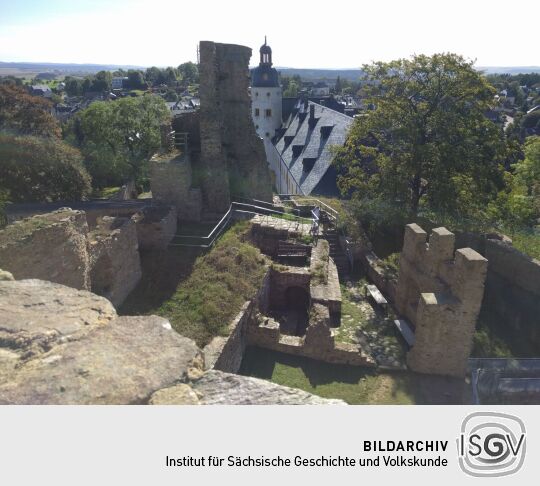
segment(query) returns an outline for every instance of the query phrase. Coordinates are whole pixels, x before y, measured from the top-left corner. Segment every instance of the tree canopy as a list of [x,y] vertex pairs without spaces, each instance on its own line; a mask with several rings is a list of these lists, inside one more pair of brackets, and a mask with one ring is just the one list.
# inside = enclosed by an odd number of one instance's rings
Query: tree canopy
[[186,62],[179,65],[178,68],[178,72],[182,80],[186,84],[195,84],[199,83],[199,72],[197,64],[190,62]]
[[125,98],[111,102],[95,102],[79,114],[74,121],[72,138],[80,147],[85,159],[85,164],[93,178],[95,187],[120,184],[131,178],[139,180],[144,176],[148,159],[159,149],[161,142],[160,127],[170,119],[170,112],[162,98],[155,96],[143,96],[134,98]]
[[513,172],[506,173],[507,184],[505,189],[499,193],[497,201],[490,205],[489,209],[496,220],[513,230],[524,227],[533,227],[540,219],[540,137],[534,136],[527,139],[524,145],[524,152],[525,158],[512,165]]
[[82,163],[82,157],[78,150],[56,139],[0,133],[0,191],[7,200],[14,202],[42,202],[68,200],[79,200],[88,194],[91,188],[90,178]]
[[34,135],[48,137],[59,137],[61,133],[59,124],[51,113],[52,106],[51,102],[43,98],[30,95],[25,88],[11,84],[0,84],[0,130],[10,131],[25,135]]
[[376,199],[407,210],[411,214],[416,214],[422,208],[464,218],[484,209],[487,203],[496,196],[503,183],[501,164],[505,158],[507,149],[502,131],[486,118],[485,113],[492,103],[494,90],[483,76],[473,68],[473,63],[456,54],[437,54],[432,56],[419,55],[386,63],[379,62],[363,67],[368,94],[368,101],[376,107],[356,119],[345,145],[336,150],[335,162],[341,173],[337,183],[343,193],[358,199]]

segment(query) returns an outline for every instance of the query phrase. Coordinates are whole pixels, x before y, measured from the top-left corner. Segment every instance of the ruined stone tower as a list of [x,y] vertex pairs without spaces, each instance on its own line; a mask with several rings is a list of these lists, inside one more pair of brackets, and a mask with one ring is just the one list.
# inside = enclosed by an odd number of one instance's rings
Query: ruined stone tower
[[455,235],[444,228],[433,229],[428,243],[426,232],[417,224],[408,224],[406,228],[403,248],[400,259],[399,274],[396,296],[396,306],[398,311],[409,319],[415,326],[415,344],[409,352],[407,358],[408,365],[412,370],[424,373],[462,377],[466,373],[476,322],[482,301],[488,261],[475,251],[469,248],[458,249],[454,254]]
[[232,195],[271,201],[271,180],[263,143],[255,131],[251,116],[251,102],[248,91],[250,81],[248,68],[252,49],[243,46],[202,41],[200,45],[200,103],[201,164],[203,171],[203,197],[205,209],[209,212],[222,213],[228,209]]

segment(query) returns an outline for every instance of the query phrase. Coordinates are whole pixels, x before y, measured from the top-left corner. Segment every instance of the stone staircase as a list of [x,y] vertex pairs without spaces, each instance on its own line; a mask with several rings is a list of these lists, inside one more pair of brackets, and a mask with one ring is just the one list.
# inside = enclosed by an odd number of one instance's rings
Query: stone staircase
[[350,274],[350,267],[348,259],[339,242],[339,233],[334,224],[330,222],[324,224],[324,229],[321,236],[329,242],[330,256],[336,264],[340,278]]

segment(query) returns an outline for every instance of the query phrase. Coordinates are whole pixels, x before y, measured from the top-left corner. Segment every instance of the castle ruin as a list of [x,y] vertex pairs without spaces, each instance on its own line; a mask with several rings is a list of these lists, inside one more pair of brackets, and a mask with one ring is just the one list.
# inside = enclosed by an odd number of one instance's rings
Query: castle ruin
[[[262,139],[257,135],[251,116],[251,101],[249,95],[249,62],[252,49],[243,46],[202,41],[200,45],[200,112],[182,115],[173,123],[175,130],[187,132],[187,143],[180,148],[182,153],[162,154],[151,162],[152,194],[156,201],[177,207],[179,220],[198,220],[222,214],[228,210],[232,196],[271,201],[271,179]],[[195,182],[195,171],[198,176]]]
[[407,317],[415,328],[415,342],[407,357],[407,362],[412,371],[461,377],[465,376],[477,319],[481,306],[487,269],[487,260],[471,248],[462,248],[454,251],[455,235],[443,227],[434,229],[428,241],[426,232],[416,224],[410,224],[406,226],[403,249],[401,254],[395,304],[399,313]]

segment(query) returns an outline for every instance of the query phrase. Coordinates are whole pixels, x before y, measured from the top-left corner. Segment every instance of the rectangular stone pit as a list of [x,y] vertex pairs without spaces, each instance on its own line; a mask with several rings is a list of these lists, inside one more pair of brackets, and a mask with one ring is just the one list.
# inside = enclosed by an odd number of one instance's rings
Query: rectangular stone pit
[[132,218],[104,217],[97,220],[97,226],[88,234],[88,244],[91,266],[91,291],[109,299],[117,308],[135,287],[141,278],[142,274],[138,249],[138,243],[136,223]]

